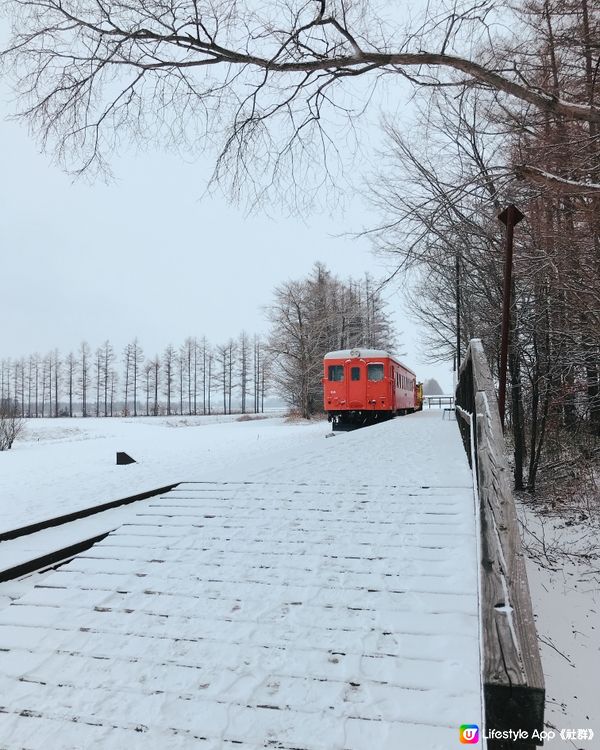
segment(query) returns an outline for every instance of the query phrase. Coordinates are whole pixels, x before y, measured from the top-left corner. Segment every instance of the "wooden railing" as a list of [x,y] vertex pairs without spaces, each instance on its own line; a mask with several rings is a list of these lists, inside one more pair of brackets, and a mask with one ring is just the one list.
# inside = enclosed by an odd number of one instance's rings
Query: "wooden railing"
[[456,393],[457,418],[478,491],[481,540],[480,578],[482,631],[482,665],[486,729],[487,736],[494,731],[523,730],[528,738],[521,741],[488,741],[489,749],[510,748],[530,749],[542,744],[540,740],[532,740],[532,734],[543,730],[545,693],[544,680],[510,477],[495,388],[480,339],[472,339],[460,369]]

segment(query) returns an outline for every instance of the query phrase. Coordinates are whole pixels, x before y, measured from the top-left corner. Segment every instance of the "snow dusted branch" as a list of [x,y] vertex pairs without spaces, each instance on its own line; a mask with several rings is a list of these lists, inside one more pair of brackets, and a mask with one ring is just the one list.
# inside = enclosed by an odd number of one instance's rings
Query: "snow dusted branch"
[[530,165],[523,165],[517,167],[515,171],[518,178],[523,179],[531,183],[539,185],[550,189],[555,193],[574,195],[596,195],[600,194],[600,183],[582,182],[561,177]]

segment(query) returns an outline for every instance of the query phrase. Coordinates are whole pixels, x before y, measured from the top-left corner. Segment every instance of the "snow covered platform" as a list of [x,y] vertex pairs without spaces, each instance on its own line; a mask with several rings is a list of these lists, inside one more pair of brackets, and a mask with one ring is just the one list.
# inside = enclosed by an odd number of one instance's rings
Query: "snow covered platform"
[[[145,504],[105,540],[60,569],[0,613],[0,746],[9,748],[189,750],[281,748],[287,750],[445,750],[458,745],[458,725],[481,722],[476,531],[471,476],[457,428],[435,412],[414,415],[323,441],[316,447],[265,460],[244,478],[236,476],[235,465],[222,481],[191,481]],[[190,465],[190,476],[204,477]]]

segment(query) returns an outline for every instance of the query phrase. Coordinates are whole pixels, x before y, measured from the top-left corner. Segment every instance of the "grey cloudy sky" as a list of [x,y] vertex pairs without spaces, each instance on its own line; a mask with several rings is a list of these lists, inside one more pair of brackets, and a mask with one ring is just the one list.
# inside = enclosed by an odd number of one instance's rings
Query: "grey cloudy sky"
[[[367,270],[379,277],[386,271],[370,251],[369,242],[335,236],[373,223],[363,198],[358,196],[333,216],[316,211],[302,218],[284,216],[274,208],[270,217],[262,212],[249,216],[218,196],[201,198],[212,165],[208,155],[205,162],[189,164],[176,154],[150,149],[141,154],[116,158],[112,163],[117,179],[111,183],[75,181],[53,164],[49,156],[41,154],[24,124],[1,119],[0,235],[2,244],[2,329],[0,348],[1,357],[17,357],[58,347],[63,352],[76,349],[84,338],[94,348],[108,338],[118,351],[136,335],[149,356],[171,343],[178,345],[189,335],[205,336],[213,343],[220,343],[244,329],[251,334],[268,330],[262,309],[270,300],[273,287],[284,280],[305,276],[317,259],[323,262],[337,275],[359,277]],[[405,317],[399,293],[391,289],[387,293],[398,324],[403,359],[421,378],[436,377],[446,392],[452,387],[451,367],[426,365],[418,344],[420,333]],[[11,111],[6,87],[0,91],[4,115]]]

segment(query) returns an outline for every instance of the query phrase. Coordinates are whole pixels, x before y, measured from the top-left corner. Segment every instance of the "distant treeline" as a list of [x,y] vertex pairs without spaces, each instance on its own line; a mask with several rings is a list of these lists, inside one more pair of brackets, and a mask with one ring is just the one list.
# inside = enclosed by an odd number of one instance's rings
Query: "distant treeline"
[[0,399],[21,417],[126,416],[151,415],[231,413],[232,409],[257,412],[263,411],[268,375],[268,358],[263,340],[243,332],[223,345],[211,346],[205,337],[188,337],[179,348],[169,344],[162,353],[147,358],[139,341],[136,337],[118,354],[108,339],[94,351],[84,340],[77,351],[62,355],[57,348],[45,355],[34,354],[16,359],[3,359],[0,364]]
[[35,417],[188,415],[264,411],[265,398],[270,391],[279,395],[290,408],[298,410],[307,418],[322,409],[322,359],[327,350],[361,347],[393,349],[394,329],[377,284],[367,273],[362,280],[341,280],[320,263],[316,263],[307,277],[283,283],[274,290],[272,303],[265,310],[272,327],[267,337],[250,336],[245,332],[221,345],[211,345],[205,337],[188,337],[179,348],[169,344],[162,353],[147,357],[137,336],[118,353],[108,339],[94,351],[86,340],[66,355],[56,349],[44,355],[36,353],[16,359],[3,359],[0,364],[0,401],[19,417]]

